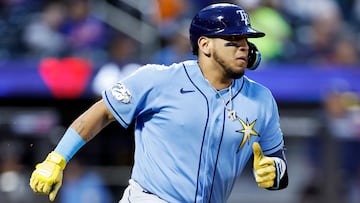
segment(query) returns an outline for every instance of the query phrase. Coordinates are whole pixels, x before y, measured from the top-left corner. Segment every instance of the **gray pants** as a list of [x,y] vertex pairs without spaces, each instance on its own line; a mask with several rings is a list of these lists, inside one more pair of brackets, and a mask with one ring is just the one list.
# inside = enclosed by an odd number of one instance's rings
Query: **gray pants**
[[121,203],[168,203],[157,196],[153,194],[147,193],[138,183],[131,179],[129,181],[129,186],[125,189],[122,199],[118,202]]

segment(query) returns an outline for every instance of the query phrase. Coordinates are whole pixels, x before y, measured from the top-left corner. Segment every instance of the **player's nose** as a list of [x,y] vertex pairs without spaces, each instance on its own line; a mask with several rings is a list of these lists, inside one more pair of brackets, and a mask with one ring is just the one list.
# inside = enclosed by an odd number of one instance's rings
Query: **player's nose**
[[238,45],[238,50],[242,51],[243,52],[247,52],[249,50],[249,46],[246,39],[242,39],[236,42],[239,46]]
[[240,53],[240,55],[245,55],[243,54],[247,55],[249,50],[249,47],[247,43],[243,43],[245,44],[240,44],[239,48],[238,46],[238,50]]

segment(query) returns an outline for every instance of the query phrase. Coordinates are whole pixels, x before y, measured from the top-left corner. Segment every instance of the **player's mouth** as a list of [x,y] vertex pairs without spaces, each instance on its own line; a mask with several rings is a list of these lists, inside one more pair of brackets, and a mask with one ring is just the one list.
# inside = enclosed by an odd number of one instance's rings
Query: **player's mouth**
[[237,57],[236,60],[244,61],[247,62],[247,57],[243,56],[244,57]]
[[242,64],[240,65],[247,64],[247,57],[243,56],[245,57],[237,57],[235,60],[236,62]]

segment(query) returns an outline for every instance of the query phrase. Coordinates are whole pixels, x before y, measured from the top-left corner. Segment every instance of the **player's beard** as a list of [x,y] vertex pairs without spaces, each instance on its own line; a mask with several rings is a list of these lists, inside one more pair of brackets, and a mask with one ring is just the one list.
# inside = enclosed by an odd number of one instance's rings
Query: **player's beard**
[[236,79],[241,78],[244,74],[244,70],[238,71],[237,72],[232,70],[231,67],[232,66],[227,65],[225,61],[219,57],[216,51],[214,51],[213,56],[214,60],[220,65],[225,73],[225,76],[229,78]]

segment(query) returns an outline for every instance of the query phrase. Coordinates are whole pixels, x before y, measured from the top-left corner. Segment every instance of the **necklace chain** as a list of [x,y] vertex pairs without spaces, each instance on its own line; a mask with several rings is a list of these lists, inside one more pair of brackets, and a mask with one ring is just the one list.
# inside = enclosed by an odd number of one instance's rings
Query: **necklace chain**
[[228,116],[232,121],[236,120],[237,117],[236,112],[237,111],[233,110],[232,91],[232,83],[229,88],[229,98],[230,108],[228,108],[226,103],[225,100],[220,93],[216,90],[215,91],[222,100],[224,105],[224,107],[226,110],[228,114]]

